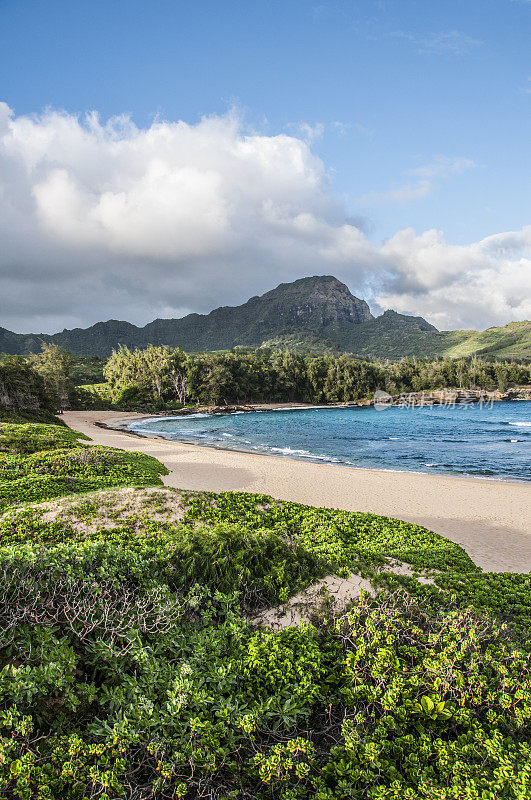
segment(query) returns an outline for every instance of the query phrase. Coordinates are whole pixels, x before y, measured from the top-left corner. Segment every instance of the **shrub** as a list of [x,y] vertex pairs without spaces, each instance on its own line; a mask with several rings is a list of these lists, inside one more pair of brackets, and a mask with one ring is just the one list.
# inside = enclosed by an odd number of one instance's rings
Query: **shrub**
[[[68,505],[54,518],[49,509],[19,505],[33,494],[41,499],[102,487],[160,483],[161,464],[144,456],[81,444],[76,433],[54,426],[1,426],[0,497],[9,507],[0,517],[0,798],[23,800],[80,800],[84,798],[198,798],[256,800],[531,800],[531,647],[529,641],[531,586],[529,576],[483,574],[458,546],[423,528],[384,517],[313,508],[246,493],[174,493],[183,520],[164,517],[160,490],[128,513],[113,511],[112,496],[94,493]],[[364,595],[339,617],[277,632],[252,625],[241,612],[280,601],[331,569],[362,572],[380,587],[375,597]],[[432,570],[434,585],[379,571],[389,558],[402,558],[417,569]]]
[[0,511],[10,505],[28,502],[37,502],[69,494],[94,490],[113,486],[136,485],[161,485],[160,475],[166,473],[166,469],[156,460],[146,455],[126,452],[109,448],[83,445],[77,441],[81,435],[76,432],[57,426],[35,425],[20,426],[0,424]]
[[319,509],[294,503],[275,501],[269,496],[235,492],[226,492],[218,495],[211,493],[186,494],[189,504],[184,519],[191,522],[197,520],[210,523],[225,522],[241,525],[250,530],[268,529],[295,540],[309,551],[340,568],[367,570],[374,566],[383,565],[389,557],[402,560],[422,569],[473,571],[478,569],[463,549],[451,541],[420,526],[373,514],[349,512],[332,509]]

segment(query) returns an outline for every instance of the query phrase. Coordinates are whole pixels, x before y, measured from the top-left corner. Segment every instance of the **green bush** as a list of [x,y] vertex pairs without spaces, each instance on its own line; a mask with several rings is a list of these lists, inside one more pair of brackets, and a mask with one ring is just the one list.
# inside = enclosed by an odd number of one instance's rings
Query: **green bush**
[[9,410],[0,407],[0,423],[17,424],[25,424],[32,423],[52,425],[66,427],[60,418],[51,411],[42,409],[32,410],[16,410],[18,411]]
[[20,424],[0,423],[0,453],[27,454],[43,451],[71,447],[79,447],[79,439],[89,439],[84,435],[59,424]]
[[309,551],[340,568],[364,570],[384,564],[387,558],[399,559],[422,569],[473,571],[478,569],[460,546],[420,526],[373,514],[349,512],[323,508],[319,509],[294,503],[275,501],[270,496],[236,492],[187,494],[189,503],[184,520],[213,523],[224,522],[241,525],[250,530],[268,529],[295,540]]
[[[419,526],[373,515],[312,508],[245,493],[131,492],[129,513],[113,501],[124,493],[94,493],[57,504],[57,511],[21,504],[106,486],[160,485],[161,464],[144,456],[81,444],[76,433],[54,426],[1,426],[0,497],[7,508],[0,516],[0,798],[23,800],[211,798],[221,800],[531,800],[531,582],[529,576],[483,574],[458,546]],[[361,597],[346,613],[277,632],[253,624],[242,614],[283,600],[332,569],[369,575],[379,592]],[[432,572],[433,586],[381,571],[391,557]],[[163,495],[174,499],[179,515],[164,517]]]
[[82,435],[69,429],[51,425],[29,425],[21,426],[0,424],[0,511],[10,505],[31,502],[37,502],[74,493],[91,491],[115,486],[136,485],[161,485],[160,474],[166,474],[166,469],[156,460],[146,455],[97,446],[86,446],[77,441]]
[[3,556],[0,571],[0,616],[3,659],[0,668],[1,786],[4,797],[82,798],[91,795],[121,798],[135,796],[141,786],[145,797],[275,797],[283,800],[393,798],[528,798],[531,686],[529,654],[514,647],[507,633],[474,611],[430,615],[406,596],[392,595],[365,600],[330,629],[290,628],[279,633],[254,629],[240,617],[230,596],[215,594],[211,599],[201,587],[176,595],[161,580],[138,586],[125,563],[113,572],[111,560],[100,563],[100,574],[69,570],[74,561],[58,559],[49,573],[50,557],[24,565]]

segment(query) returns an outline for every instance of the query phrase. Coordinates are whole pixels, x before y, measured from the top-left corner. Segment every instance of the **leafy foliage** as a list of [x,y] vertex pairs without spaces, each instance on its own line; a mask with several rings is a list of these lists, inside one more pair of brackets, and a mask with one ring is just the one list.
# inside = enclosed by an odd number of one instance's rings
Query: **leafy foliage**
[[[519,633],[524,644],[528,641],[531,628],[531,576],[527,574],[503,573],[484,573],[479,572],[465,575],[459,572],[451,572],[437,575],[434,580],[434,586],[419,586],[406,579],[401,581],[391,577],[390,583],[405,583],[410,593],[420,598],[426,607],[437,611],[443,608],[448,608],[457,603],[462,607],[472,606],[498,618],[501,624],[510,623],[514,633]],[[389,575],[384,582],[389,583]]]
[[0,356],[0,413],[7,415],[30,413],[31,414],[41,410],[48,412],[54,408],[54,399],[48,390],[43,377],[22,358],[18,356]]
[[367,569],[385,563],[385,557],[399,559],[421,568],[442,570],[455,569],[464,573],[478,569],[462,548],[446,539],[420,526],[373,514],[349,512],[332,509],[320,509],[289,502],[276,501],[268,496],[238,492],[185,494],[189,501],[184,520],[198,520],[214,523],[225,522],[242,525],[249,530],[271,530],[294,538],[308,550],[315,553],[337,567],[351,569]]
[[[531,368],[523,364],[483,361],[479,359],[443,360],[428,361],[406,357],[398,362],[365,361],[352,356],[331,354],[312,356],[286,350],[264,348],[234,352],[205,353],[186,356],[182,351],[159,347],[150,347],[145,350],[130,350],[123,348],[113,353],[104,370],[111,398],[120,406],[126,408],[182,403],[187,399],[200,403],[220,405],[260,400],[322,403],[354,401],[372,397],[377,389],[386,389],[390,394],[450,387],[497,389],[505,390],[509,385],[530,383]],[[176,389],[176,380],[180,376],[185,379],[186,389],[184,395]],[[103,397],[102,386],[93,389]]]
[[101,447],[84,445],[77,441],[78,434],[58,426],[37,425],[21,426],[0,423],[0,511],[10,505],[26,502],[36,502],[69,494],[122,485],[160,485],[160,475],[167,471],[154,459],[146,455]]
[[97,383],[103,381],[103,368],[105,361],[97,356],[87,355],[71,355],[70,376],[72,382],[77,386]]
[[[387,518],[284,503],[260,494],[179,492],[154,488],[102,491],[37,506],[12,504],[0,516],[0,797],[33,800],[192,798],[256,800],[529,800],[531,796],[531,655],[529,643],[531,596],[530,576],[484,575],[458,546],[423,528]],[[2,486],[26,480],[114,481],[113,486],[160,482],[161,465],[114,450],[81,445],[77,434],[61,427],[4,425],[0,427]],[[288,597],[329,570],[364,573],[379,587],[374,596],[364,595],[341,616],[316,617],[315,624],[275,631],[253,625],[244,614]],[[432,586],[386,572],[388,560],[398,558],[433,576]],[[56,497],[55,484],[43,484],[42,499]]]
[[0,420],[15,422],[27,421],[58,423],[52,412],[69,407],[85,408],[89,407],[104,408],[109,406],[100,398],[76,385],[81,377],[92,375],[102,377],[102,361],[88,357],[78,357],[74,359],[69,353],[52,343],[41,342],[41,352],[26,358],[18,356],[0,356]]

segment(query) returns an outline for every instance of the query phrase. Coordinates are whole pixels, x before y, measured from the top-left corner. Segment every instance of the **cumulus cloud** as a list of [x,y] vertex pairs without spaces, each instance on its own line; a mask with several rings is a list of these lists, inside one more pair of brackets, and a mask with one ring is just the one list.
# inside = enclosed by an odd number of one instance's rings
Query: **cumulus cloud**
[[[96,113],[83,117],[52,111],[33,117],[17,116],[4,104],[0,104],[0,273],[2,282],[0,326],[21,331],[53,331],[113,317],[143,324],[158,316],[180,316],[191,311],[205,312],[221,304],[238,303],[279,283],[312,274],[335,274],[377,308],[387,306],[422,315],[445,327],[495,324],[531,316],[524,287],[529,288],[531,229],[494,236],[466,247],[448,245],[440,232],[401,231],[384,243],[371,241],[333,193],[324,163],[311,151],[311,136],[266,136],[247,132],[236,113],[205,118],[195,125],[157,120],[146,129],[137,128],[127,116],[101,122]],[[468,160],[438,158],[412,172],[413,185],[433,182],[472,166]]]
[[466,246],[457,246],[448,244],[440,231],[430,230],[418,236],[413,229],[401,230],[382,246],[382,255],[394,265],[394,274],[389,282],[389,287],[379,293],[378,300],[380,305],[408,313],[420,313],[420,309],[438,328],[471,327],[484,328],[514,320],[531,319],[531,226],[526,226],[520,231],[508,232],[490,236]]

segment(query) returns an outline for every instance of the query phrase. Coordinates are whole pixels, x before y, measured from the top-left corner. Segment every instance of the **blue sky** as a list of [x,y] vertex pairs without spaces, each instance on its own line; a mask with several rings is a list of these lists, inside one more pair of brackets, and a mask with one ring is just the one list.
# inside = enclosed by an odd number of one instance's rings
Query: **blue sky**
[[[129,0],[79,2],[0,0],[0,97],[18,119],[39,115],[46,109],[80,115],[96,109],[102,121],[125,112],[139,129],[149,128],[155,120],[184,121],[193,127],[206,115],[224,117],[231,108],[237,109],[242,135],[289,136],[304,141],[323,164],[322,188],[340,205],[345,219],[360,227],[371,241],[382,241],[411,226],[419,234],[432,228],[443,232],[447,244],[467,246],[498,233],[519,230],[531,222],[530,112],[531,108],[531,3],[517,0],[445,0],[442,4],[417,0],[365,0],[346,2],[308,2],[296,0],[264,2]],[[402,291],[408,298],[402,310],[420,312],[411,299],[415,291],[396,282],[382,291],[387,299]],[[169,308],[203,308],[191,296],[179,305],[176,301]],[[357,287],[366,289],[366,280],[359,278]],[[492,321],[505,320],[502,310]]]

